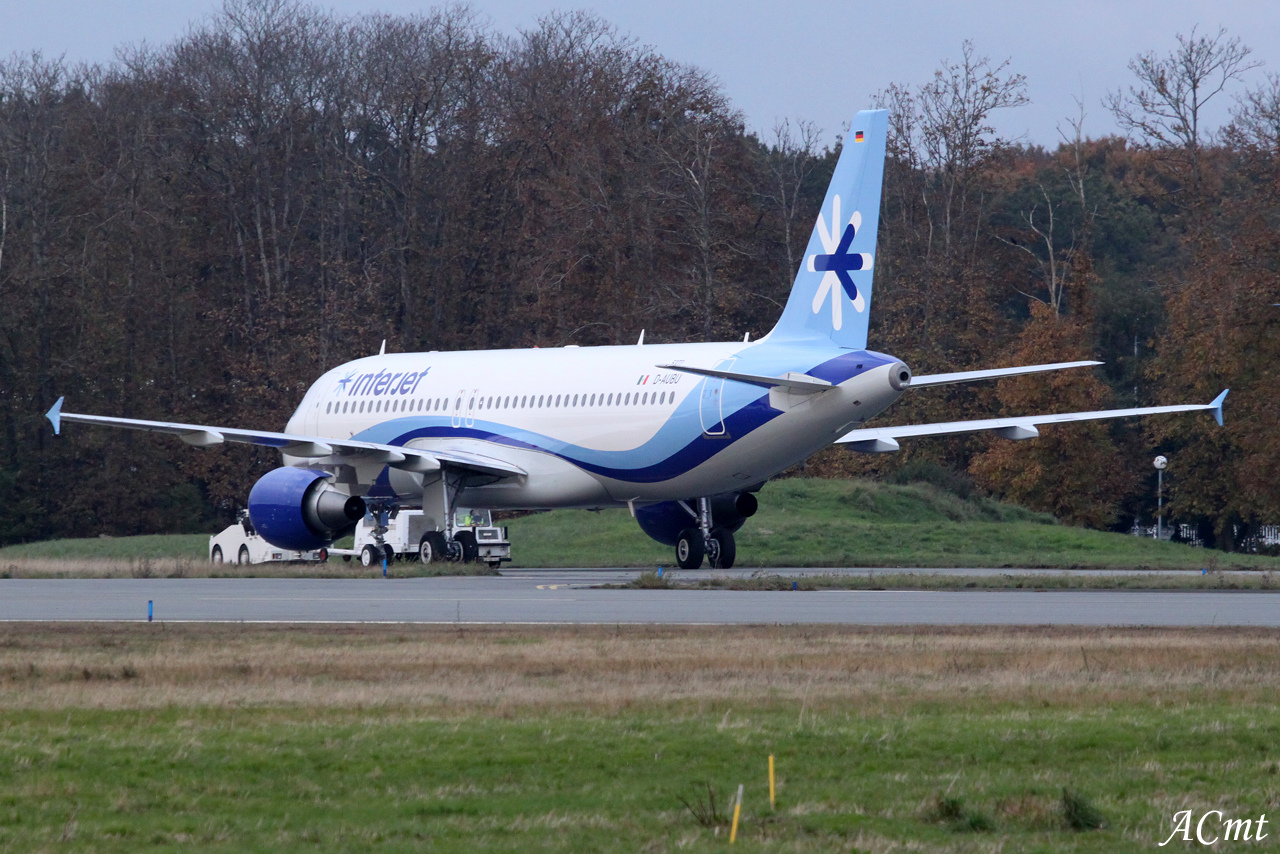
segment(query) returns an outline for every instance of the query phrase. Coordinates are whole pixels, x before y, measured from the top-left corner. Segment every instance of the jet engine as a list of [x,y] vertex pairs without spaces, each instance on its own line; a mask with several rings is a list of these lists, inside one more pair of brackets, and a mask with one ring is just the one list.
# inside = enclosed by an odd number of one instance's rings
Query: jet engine
[[[665,545],[675,546],[681,532],[689,528],[696,528],[698,523],[696,518],[678,502],[664,502],[635,508],[635,517],[642,530],[654,540]],[[722,494],[711,497],[712,527],[735,532],[758,510],[758,501],[751,492]],[[685,502],[696,512],[697,500]]]
[[360,496],[347,496],[330,484],[331,474],[321,471],[283,466],[268,473],[258,480],[251,490],[248,501],[249,517],[256,531],[271,544],[284,549],[306,551],[328,546],[335,540],[351,532],[366,512],[365,502]]

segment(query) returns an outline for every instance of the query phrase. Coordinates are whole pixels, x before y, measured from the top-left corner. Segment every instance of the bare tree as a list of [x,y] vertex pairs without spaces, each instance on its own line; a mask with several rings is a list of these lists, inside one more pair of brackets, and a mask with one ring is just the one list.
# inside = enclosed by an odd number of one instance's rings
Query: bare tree
[[1246,93],[1238,100],[1233,112],[1234,123],[1227,133],[1234,142],[1244,143],[1275,155],[1280,153],[1280,74],[1267,74],[1265,83]]
[[1060,316],[1077,253],[1089,251],[1089,242],[1095,211],[1090,208],[1086,184],[1087,168],[1083,130],[1085,115],[1083,100],[1076,98],[1077,115],[1067,120],[1071,132],[1058,128],[1062,141],[1058,155],[1068,159],[1061,167],[1080,214],[1079,228],[1070,228],[1068,234],[1062,235],[1054,200],[1044,182],[1037,181],[1038,199],[1032,207],[1019,213],[1025,232],[1020,239],[992,231],[996,239],[1029,256],[1040,271],[1046,294],[1044,298],[1019,288],[1018,292],[1049,307],[1055,317]]
[[875,98],[878,105],[890,109],[894,115],[889,151],[928,178],[928,184],[920,188],[919,200],[923,203],[927,222],[926,255],[939,251],[950,259],[959,247],[971,245],[974,232],[970,192],[973,180],[995,150],[1005,143],[990,124],[993,111],[1027,104],[1024,75],[1007,73],[1009,60],[993,65],[989,58],[976,56],[972,41],[963,42],[960,62],[945,61],[932,80],[912,92],[901,86],[891,86]]
[[765,162],[770,182],[761,194],[766,202],[777,210],[782,228],[782,240],[785,256],[782,286],[788,289],[799,267],[800,255],[804,247],[800,242],[805,236],[802,223],[797,227],[805,184],[816,166],[815,153],[821,132],[811,121],[799,121],[793,126],[788,119],[774,125],[772,146],[765,151]]
[[1201,125],[1203,108],[1233,81],[1239,81],[1245,73],[1262,63],[1248,59],[1252,51],[1237,38],[1228,38],[1226,28],[1220,28],[1215,35],[1198,35],[1194,27],[1189,36],[1177,35],[1177,46],[1165,56],[1148,51],[1130,60],[1128,67],[1138,80],[1138,86],[1130,86],[1126,92],[1110,92],[1104,102],[1114,115],[1121,128],[1148,147],[1161,150],[1177,169],[1188,174],[1194,196],[1198,197],[1202,187],[1201,147],[1204,134]]

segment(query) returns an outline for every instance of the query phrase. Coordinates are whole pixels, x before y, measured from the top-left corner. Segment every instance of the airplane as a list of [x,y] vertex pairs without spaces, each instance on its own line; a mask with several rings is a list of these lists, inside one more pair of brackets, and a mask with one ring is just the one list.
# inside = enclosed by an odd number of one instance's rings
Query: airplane
[[404,508],[421,508],[430,521],[421,543],[420,560],[474,560],[477,545],[453,527],[454,507],[517,510],[628,508],[645,534],[674,549],[680,568],[730,568],[737,558],[734,534],[758,508],[756,493],[767,480],[835,443],[870,454],[897,451],[901,439],[988,431],[1010,440],[1035,439],[1039,426],[1089,420],[1208,410],[1221,426],[1225,390],[1213,402],[899,426],[866,426],[906,392],[943,385],[1099,365],[1093,360],[914,376],[904,361],[866,348],[887,131],[887,110],[858,112],[849,131],[786,306],[772,331],[756,341],[644,345],[613,346],[387,354],[358,359],[329,370],[310,387],[282,432],[66,413],[60,397],[47,414],[56,434],[67,421],[171,434],[198,448],[238,441],[280,449],[283,465],[259,478],[247,496],[254,529],[275,546],[304,551],[324,547],[351,531],[367,512],[382,520]]

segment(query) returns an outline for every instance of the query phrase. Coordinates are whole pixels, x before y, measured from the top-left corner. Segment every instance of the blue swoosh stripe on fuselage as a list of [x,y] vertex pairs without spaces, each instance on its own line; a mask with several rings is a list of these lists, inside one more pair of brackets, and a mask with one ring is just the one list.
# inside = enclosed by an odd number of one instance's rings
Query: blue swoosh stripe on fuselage
[[[452,427],[453,416],[412,416],[384,421],[356,435],[356,439],[400,446],[418,438],[472,438],[512,447],[549,453],[591,473],[630,483],[654,483],[672,479],[697,467],[744,436],[782,414],[768,404],[768,394],[761,395],[757,386],[726,382],[725,405],[738,407],[723,418],[726,436],[707,437],[702,430],[700,395],[690,394],[660,428],[656,434],[640,446],[622,452],[586,448],[539,433],[473,418],[472,427]],[[836,384],[891,361],[886,357],[865,351],[845,352],[804,372]],[[743,370],[770,370],[748,363],[741,366]],[[620,458],[626,467],[617,467]]]

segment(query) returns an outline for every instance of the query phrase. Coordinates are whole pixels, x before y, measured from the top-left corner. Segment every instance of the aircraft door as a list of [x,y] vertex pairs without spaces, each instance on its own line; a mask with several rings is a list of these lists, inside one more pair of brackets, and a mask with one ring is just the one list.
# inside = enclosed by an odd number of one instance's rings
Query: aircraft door
[[[726,430],[723,420],[723,391],[726,380],[722,378],[708,377],[702,381],[700,388],[700,410],[701,424],[705,436],[723,436]],[[729,370],[737,358],[730,358],[721,361],[714,366],[715,370]]]
[[461,427],[463,422],[463,406],[465,406],[467,393],[465,389],[460,389],[457,394],[457,397],[451,402],[452,406],[451,427],[456,428]]
[[320,416],[320,402],[317,400],[305,417],[304,424],[304,428],[310,435],[318,435],[320,430],[319,424]]
[[474,413],[476,400],[479,392],[476,388],[465,394],[467,399],[466,405],[465,424],[468,428],[474,426]]

